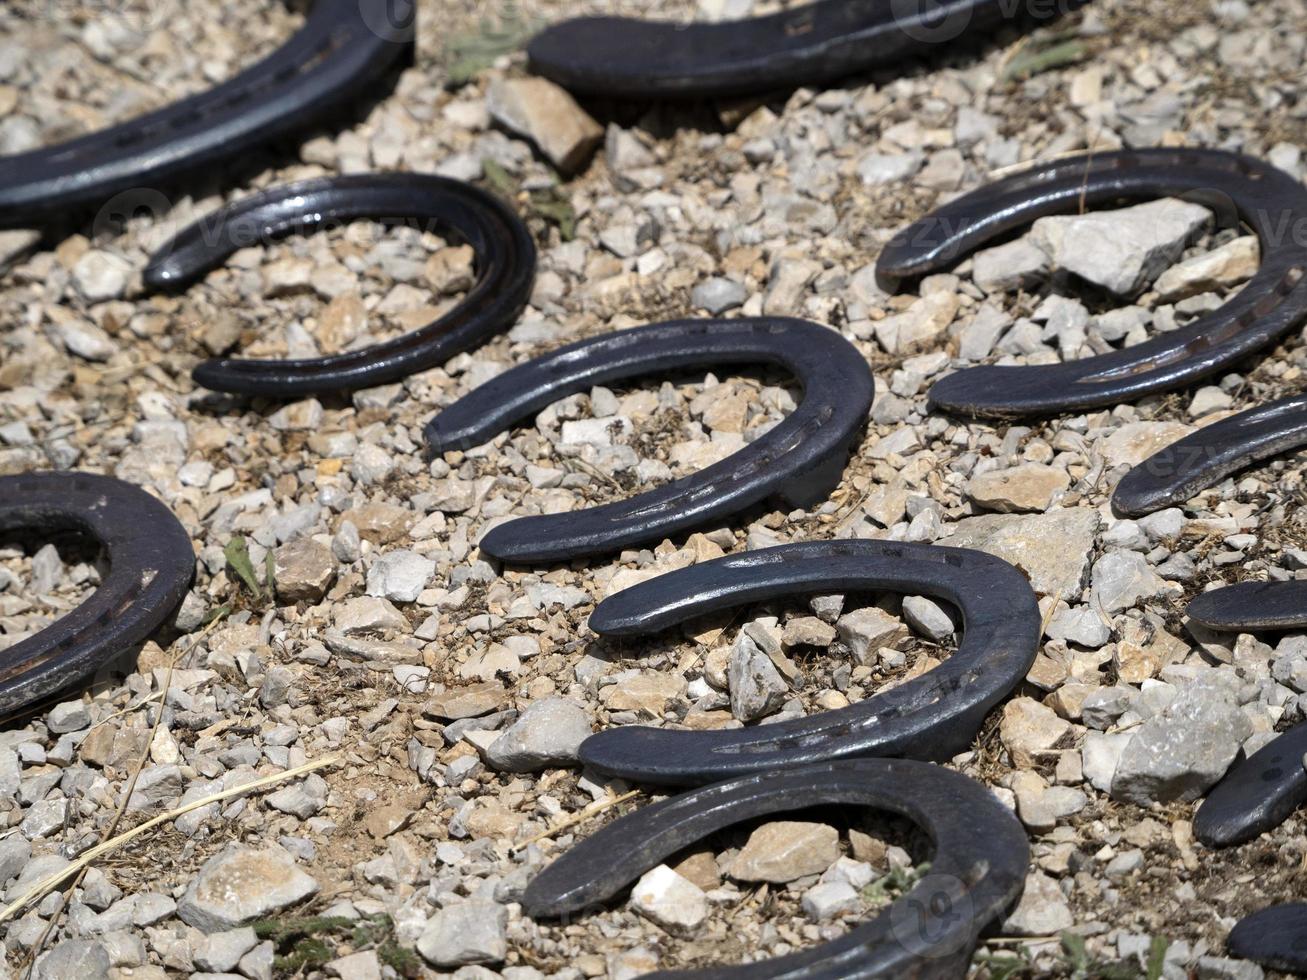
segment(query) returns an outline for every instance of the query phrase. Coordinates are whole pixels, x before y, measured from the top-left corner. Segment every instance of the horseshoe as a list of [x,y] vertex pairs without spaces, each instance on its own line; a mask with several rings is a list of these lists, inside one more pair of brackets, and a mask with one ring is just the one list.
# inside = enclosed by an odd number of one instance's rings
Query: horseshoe
[[1166,507],[1179,505],[1225,477],[1254,463],[1307,444],[1307,396],[1296,395],[1219,420],[1196,431],[1155,453],[1126,474],[1118,484],[1113,495],[1113,507],[1124,516],[1141,516]]
[[0,534],[78,531],[99,543],[110,569],[95,592],[83,603],[34,636],[4,650],[0,678],[0,713],[6,717],[92,677],[98,668],[150,636],[177,609],[193,579],[195,560],[189,537],[180,522],[162,503],[137,487],[114,478],[90,474],[59,472],[0,477]]
[[1199,594],[1190,603],[1187,611],[1190,618],[1214,630],[1242,632],[1300,628],[1307,625],[1307,582],[1295,581],[1241,582]]
[[842,540],[785,545],[721,558],[674,571],[622,591],[599,603],[589,619],[590,628],[604,637],[645,636],[706,613],[794,594],[883,590],[944,598],[960,610],[965,627],[958,649],[937,668],[849,707],[821,712],[815,716],[732,731],[688,732],[633,726],[610,729],[588,737],[581,745],[580,758],[598,771],[646,783],[685,785],[831,759],[864,756],[946,759],[968,747],[988,712],[1020,683],[1033,664],[1041,632],[1041,618],[1033,590],[1023,575],[1006,561],[977,551],[940,546],[870,540]]
[[527,48],[532,70],[576,92],[603,97],[650,98],[684,98],[743,94],[823,83],[855,72],[875,69],[928,53],[966,33],[987,31],[1016,17],[1018,6],[993,0],[940,0],[928,4],[913,0],[820,0],[798,8],[756,18],[716,23],[681,24],[605,16],[580,17],[549,27],[533,38]]
[[652,541],[734,514],[775,494],[799,508],[825,500],[839,483],[851,447],[871,408],[875,381],[863,356],[836,331],[804,320],[770,317],[724,320],[678,320],[625,330],[574,343],[499,375],[444,410],[427,426],[426,435],[436,453],[475,446],[564,396],[596,385],[685,368],[729,364],[776,364],[789,370],[804,387],[802,403],[784,421],[731,457],[701,471],[625,500],[569,513],[525,517],[494,527],[478,543],[484,553],[509,562],[549,562],[602,553]]
[[1251,960],[1277,970],[1298,974],[1307,973],[1307,903],[1286,903],[1264,909],[1242,918],[1231,931],[1226,943],[1230,952],[1238,958]]
[[328,119],[409,50],[414,34],[415,10],[412,0],[316,0],[302,28],[270,56],[223,84],[127,122],[50,147],[0,158],[0,226],[30,227],[34,218],[47,219],[73,209],[99,206],[120,192],[153,189],[182,175],[232,160],[259,146]]
[[1029,847],[1021,823],[981,783],[942,767],[909,760],[863,759],[824,763],[759,773],[693,790],[619,817],[551,864],[532,880],[522,897],[523,910],[534,918],[557,917],[591,908],[614,897],[632,880],[685,847],[718,830],[744,820],[818,805],[848,804],[896,813],[923,829],[935,845],[929,873],[906,894],[872,919],[837,939],[808,950],[766,961],[701,970],[654,973],[652,977],[693,977],[702,980],[738,980],[745,977],[838,980],[845,978],[954,978],[963,974],[980,933],[1006,910],[1021,893],[1030,860]]
[[1194,834],[1204,843],[1214,848],[1243,843],[1280,824],[1307,799],[1307,773],[1302,760],[1307,752],[1307,723],[1300,723],[1277,737],[1238,765],[1214,787],[1196,813],[1193,823]]
[[196,383],[217,391],[285,398],[383,385],[441,364],[454,355],[489,340],[513,323],[529,298],[535,267],[535,246],[522,220],[501,200],[466,183],[431,175],[397,173],[356,175],[309,180],[276,187],[232,204],[184,229],[153,257],[144,274],[144,284],[153,289],[180,289],[194,283],[240,248],[297,233],[305,234],[361,218],[455,232],[475,250],[478,280],[457,307],[428,325],[392,340],[361,349],[316,358],[280,360],[225,358],[201,362],[192,373]]
[[1307,219],[1307,187],[1283,172],[1255,158],[1215,150],[1151,149],[1113,152],[1048,163],[1002,179],[948,203],[895,236],[878,261],[877,274],[885,284],[946,268],[979,246],[1043,216],[1073,212],[1083,203],[1098,205],[1133,199],[1182,196],[1234,214],[1256,232],[1263,250],[1258,272],[1235,297],[1186,326],[1127,349],[1064,363],[1032,366],[981,366],[961,370],[935,383],[929,394],[931,405],[964,416],[999,417],[1039,416],[1103,407],[1182,387],[1264,347],[1307,320],[1307,242],[1295,241],[1294,229]]
[[[1216,786],[1198,810],[1193,825],[1196,836],[1208,846],[1223,847],[1244,843],[1278,826],[1307,799],[1307,771],[1302,760],[1307,749],[1307,723],[1300,723],[1276,738],[1241,763]],[[1287,903],[1265,908],[1242,918],[1231,931],[1226,942],[1231,954],[1279,970],[1296,973],[1307,973],[1307,904]]]

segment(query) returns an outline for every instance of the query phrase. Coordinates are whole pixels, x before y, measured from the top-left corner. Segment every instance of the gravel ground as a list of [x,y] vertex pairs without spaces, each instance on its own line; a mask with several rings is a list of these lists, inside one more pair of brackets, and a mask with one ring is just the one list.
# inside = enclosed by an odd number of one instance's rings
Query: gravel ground
[[[877,289],[871,269],[881,244],[933,205],[1016,165],[1089,148],[1188,144],[1246,150],[1299,175],[1305,111],[1297,98],[1307,26],[1302,2],[1098,3],[1030,36],[971,42],[926,66],[763,99],[676,107],[587,104],[571,119],[583,145],[556,146],[557,119],[529,100],[539,146],[494,121],[524,65],[508,54],[451,86],[452,52],[488,16],[509,30],[564,18],[581,5],[542,1],[488,13],[467,2],[426,11],[422,56],[342,129],[252,159],[163,211],[112,229],[97,221],[56,235],[0,234],[0,474],[59,467],[109,473],[149,488],[172,507],[195,541],[198,579],[173,628],[145,646],[132,673],[101,676],[91,692],[0,731],[0,882],[7,902],[106,837],[139,768],[119,832],[177,806],[321,759],[331,765],[166,821],[97,863],[72,893],[54,892],[0,924],[9,970],[18,977],[37,952],[40,977],[287,976],[631,977],[648,970],[773,957],[839,935],[911,884],[930,852],[909,827],[842,811],[802,812],[718,837],[644,878],[628,902],[567,924],[534,924],[514,902],[533,872],[608,820],[653,798],[568,765],[585,732],[629,722],[719,728],[840,707],[932,666],[957,646],[950,612],[920,597],[850,595],[763,606],[637,644],[600,642],[585,626],[595,601],[644,579],[718,555],[788,541],[860,537],[960,544],[996,552],[1027,571],[1046,611],[1042,651],[1028,679],[951,766],[988,784],[1027,825],[1035,858],[1022,905],[975,957],[976,976],[1258,977],[1258,967],[1224,959],[1224,938],[1239,915],[1303,893],[1307,838],[1298,816],[1246,846],[1213,854],[1191,839],[1195,803],[1236,758],[1305,714],[1307,645],[1301,636],[1209,636],[1184,622],[1185,602],[1208,586],[1241,579],[1304,577],[1303,462],[1295,456],[1234,476],[1186,504],[1136,522],[1114,518],[1107,500],[1127,467],[1192,428],[1297,389],[1307,356],[1299,336],[1199,388],[1104,411],[1021,425],[965,423],[926,410],[929,383],[966,362],[1049,363],[1132,344],[1215,306],[1256,268],[1256,245],[1194,206],[1169,200],[1106,218],[1047,226],[893,297]],[[420,429],[435,412],[505,368],[580,337],[703,310],[804,316],[841,330],[875,366],[874,416],[832,500],[806,513],[765,510],[653,548],[553,568],[496,568],[479,557],[477,537],[495,522],[612,500],[722,459],[775,424],[799,398],[789,379],[764,373],[694,374],[567,398],[483,447],[427,459]],[[212,354],[301,355],[350,348],[428,322],[469,284],[469,252],[433,235],[365,223],[245,251],[180,297],[145,296],[139,278],[150,251],[185,223],[253,190],[305,176],[376,169],[435,170],[514,194],[541,247],[532,304],[508,335],[399,385],[286,405],[221,397],[193,387],[190,367]],[[290,36],[303,14],[246,0],[206,5],[23,0],[0,11],[0,153],[13,153],[127,118],[230,75]],[[41,544],[0,549],[0,648],[33,634],[87,595],[98,579],[92,553]],[[691,18],[768,9],[742,0],[665,4],[628,0],[621,10]],[[224,549],[243,538],[257,582],[243,584]],[[1058,44],[1070,61],[1018,70]]]

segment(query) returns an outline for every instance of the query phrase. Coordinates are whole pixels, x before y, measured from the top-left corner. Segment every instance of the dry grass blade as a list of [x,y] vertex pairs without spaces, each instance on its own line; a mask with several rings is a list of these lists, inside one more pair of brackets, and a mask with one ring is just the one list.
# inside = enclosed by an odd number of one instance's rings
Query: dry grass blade
[[580,811],[570,816],[553,827],[542,832],[517,845],[518,850],[523,849],[533,843],[546,839],[583,822],[596,815],[621,803],[631,799],[640,794],[641,790],[633,790],[624,794],[599,800]]
[[97,859],[115,850],[151,829],[201,807],[270,786],[341,762],[341,755],[332,755],[228,789],[211,794],[161,814],[88,850],[67,867],[33,885],[0,912],[0,924],[27,907],[39,901],[69,878],[79,873]]
[[[194,637],[187,647],[169,660],[166,676],[158,694],[160,705],[151,728],[149,736],[135,765],[108,830],[108,835],[111,840],[117,832],[152,747],[163,717],[163,707],[170,691],[176,665],[181,658],[195,649],[223,618],[219,616],[213,619]],[[23,963],[30,978],[37,959],[60,918],[62,908],[51,917],[36,943],[29,950]],[[78,869],[71,887],[74,889],[80,885],[89,867],[89,862]],[[147,699],[137,705],[146,703]]]

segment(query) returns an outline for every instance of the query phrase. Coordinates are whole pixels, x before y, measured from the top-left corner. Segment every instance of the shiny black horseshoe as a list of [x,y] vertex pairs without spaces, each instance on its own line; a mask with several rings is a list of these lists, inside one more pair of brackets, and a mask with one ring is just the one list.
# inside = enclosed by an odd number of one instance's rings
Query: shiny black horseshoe
[[107,476],[61,472],[0,477],[0,534],[47,534],[71,531],[87,535],[100,546],[110,568],[97,589],[86,601],[37,634],[4,651],[0,677],[0,716],[7,716],[93,676],[96,670],[149,637],[177,609],[192,581],[196,559],[188,535],[179,521],[161,502],[135,486]]
[[128,122],[56,145],[0,159],[0,226],[30,226],[34,220],[55,217],[66,211],[101,205],[120,192],[146,190],[150,193],[179,176],[234,159],[252,149],[326,119],[344,103],[357,98],[363,86],[380,76],[411,47],[416,4],[411,0],[315,0],[303,28],[267,58],[223,84]]
[[835,330],[802,320],[770,317],[723,320],[678,320],[621,331],[574,343],[499,375],[444,410],[427,425],[426,435],[436,452],[473,447],[563,396],[601,384],[683,368],[730,364],[776,364],[790,371],[804,388],[800,406],[774,428],[731,457],[696,473],[626,500],[569,513],[525,517],[492,528],[478,544],[491,557],[514,562],[548,562],[607,552],[651,541],[731,515],[776,493],[797,508],[825,500],[839,483],[851,447],[870,410],[874,392],[873,374],[861,354]]
[[1280,824],[1307,799],[1307,770],[1302,763],[1307,750],[1307,723],[1301,723],[1281,734],[1238,765],[1213,788],[1196,813],[1192,826],[1198,839],[1209,846],[1220,847],[1243,843]]
[[1212,207],[1229,219],[1235,215],[1256,232],[1262,248],[1259,271],[1235,297],[1188,325],[1130,348],[1065,363],[1031,366],[981,366],[961,370],[937,382],[928,394],[932,405],[963,416],[1010,417],[1045,415],[1109,406],[1150,394],[1175,389],[1221,369],[1278,338],[1307,319],[1307,244],[1296,231],[1307,221],[1307,188],[1289,175],[1257,159],[1221,151],[1184,148],[1119,151],[1056,161],[1007,177],[946,204],[895,236],[878,261],[877,274],[886,284],[949,267],[970,251],[1039,217],[1075,211],[1083,203],[1098,205],[1132,199],[1180,196]]
[[1199,492],[1240,469],[1283,452],[1307,445],[1307,396],[1298,395],[1239,413],[1206,426],[1162,449],[1128,472],[1117,485],[1112,498],[1114,509],[1126,516],[1141,516],[1166,507],[1182,504]]
[[942,767],[910,760],[866,759],[822,763],[759,773],[686,792],[617,819],[549,865],[528,885],[522,898],[523,910],[533,918],[554,918],[593,908],[612,898],[639,875],[701,838],[743,820],[820,805],[845,803],[902,815],[923,829],[935,845],[929,873],[905,895],[868,922],[821,946],[772,960],[703,970],[654,973],[651,977],[694,977],[700,980],[737,980],[742,977],[799,980],[841,980],[845,978],[954,978],[964,974],[978,936],[1020,896],[1030,860],[1029,847],[1021,823],[981,783]]
[[750,19],[717,23],[681,24],[605,16],[578,17],[547,28],[527,46],[532,70],[574,91],[597,96],[682,98],[741,94],[815,84],[924,55],[965,34],[987,31],[1016,16],[1021,6],[994,0],[819,0],[799,8]]
[[1214,630],[1244,632],[1307,627],[1307,582],[1297,581],[1241,582],[1199,594],[1190,602],[1187,611],[1190,618]]
[[1033,664],[1041,632],[1041,618],[1033,590],[1018,569],[996,557],[967,549],[873,540],[840,540],[785,545],[722,558],[674,571],[619,592],[597,605],[588,623],[597,634],[616,637],[647,635],[708,612],[795,594],[882,590],[944,598],[959,609],[965,626],[958,649],[939,666],[896,687],[846,708],[824,711],[812,717],[731,731],[691,732],[632,726],[604,730],[581,743],[580,758],[598,771],[652,784],[693,784],[811,762],[859,756],[897,756],[935,760],[948,758],[968,747],[988,712],[1020,683]]
[[1250,960],[1274,969],[1297,974],[1307,973],[1307,903],[1287,903],[1270,907],[1251,914],[1240,920],[1232,930],[1227,941],[1228,950],[1237,958]]
[[535,249],[530,233],[516,213],[498,198],[468,184],[438,176],[400,173],[355,175],[310,180],[276,187],[233,204],[185,228],[153,257],[143,276],[146,286],[156,289],[181,289],[198,280],[240,248],[296,233],[307,233],[362,218],[456,233],[474,249],[478,280],[456,308],[426,326],[398,338],[362,349],[317,358],[286,360],[218,359],[201,362],[193,372],[195,382],[213,390],[281,398],[382,385],[439,365],[451,357],[489,339],[512,324],[528,300],[534,277]]

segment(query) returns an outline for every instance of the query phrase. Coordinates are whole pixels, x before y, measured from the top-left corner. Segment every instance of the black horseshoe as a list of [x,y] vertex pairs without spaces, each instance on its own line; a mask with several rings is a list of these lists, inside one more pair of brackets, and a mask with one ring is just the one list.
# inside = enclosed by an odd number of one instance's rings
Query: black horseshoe
[[110,567],[98,588],[86,601],[37,634],[5,650],[0,675],[0,715],[7,716],[87,679],[114,657],[147,639],[178,607],[190,585],[196,562],[189,537],[179,521],[163,504],[138,487],[110,477],[80,473],[45,473],[0,477],[0,534],[76,531],[98,542]]
[[1307,799],[1307,773],[1302,760],[1307,752],[1307,723],[1301,723],[1281,734],[1238,765],[1213,788],[1196,813],[1192,826],[1198,839],[1209,846],[1220,847],[1243,843],[1280,824]]
[[1307,582],[1295,581],[1275,582],[1241,582],[1199,594],[1190,602],[1187,611],[1190,618],[1214,630],[1244,632],[1307,627]]
[[411,0],[316,0],[303,27],[272,55],[223,84],[127,122],[50,147],[0,158],[0,226],[18,227],[71,210],[100,205],[119,192],[156,188],[180,176],[236,158],[252,149],[326,118],[343,103],[355,99],[366,83],[379,77],[410,48],[413,39],[415,6]]
[[1041,631],[1040,610],[1028,581],[1010,564],[982,552],[941,546],[866,540],[842,540],[785,545],[722,558],[674,571],[622,591],[599,603],[589,619],[590,628],[603,636],[644,636],[709,612],[793,594],[881,590],[941,597],[958,607],[965,625],[958,649],[939,666],[907,682],[847,708],[824,711],[813,717],[731,731],[687,732],[632,726],[604,730],[581,743],[580,758],[599,771],[647,783],[692,784],[811,762],[859,756],[897,756],[935,760],[948,758],[968,747],[987,713],[1019,684],[1033,664]]
[[574,91],[598,96],[683,98],[742,94],[826,82],[854,72],[874,69],[928,53],[966,33],[985,32],[1018,14],[1018,5],[989,0],[819,0],[793,10],[732,22],[683,24],[604,16],[581,17],[550,26],[527,45],[532,70]]
[[[1307,771],[1302,760],[1307,749],[1307,723],[1300,723],[1282,734],[1241,763],[1216,786],[1198,810],[1193,823],[1195,835],[1208,846],[1221,847],[1244,843],[1279,825],[1307,799]],[[1307,903],[1286,903],[1265,908],[1242,918],[1229,933],[1226,946],[1233,955],[1279,970],[1307,974]]]
[[238,249],[295,233],[303,234],[364,217],[393,225],[417,222],[457,233],[476,252],[477,282],[455,309],[426,326],[398,338],[362,349],[317,358],[267,361],[238,358],[213,359],[199,364],[192,374],[197,383],[213,390],[281,398],[382,385],[439,365],[456,354],[482,343],[511,325],[528,300],[534,276],[535,248],[528,229],[511,208],[494,196],[463,182],[431,175],[407,174],[370,174],[316,179],[280,186],[242,200],[190,225],[155,254],[143,275],[146,286],[156,289],[181,289],[198,280]]
[[1231,931],[1227,941],[1228,950],[1238,958],[1250,960],[1274,969],[1297,974],[1307,973],[1307,903],[1286,903],[1261,910],[1242,918]]
[[1021,893],[1030,859],[1026,834],[1014,815],[981,784],[961,774],[931,764],[906,760],[864,759],[817,764],[756,774],[693,790],[649,806],[613,821],[547,867],[528,885],[522,898],[523,910],[533,918],[552,918],[585,910],[611,899],[636,877],[697,840],[739,821],[818,805],[849,804],[902,814],[925,831],[935,845],[929,874],[876,918],[821,946],[768,961],[690,971],[658,972],[650,977],[694,977],[700,980],[738,980],[743,977],[836,980],[844,978],[953,978],[963,974],[980,933],[1003,913]]
[[1257,233],[1262,251],[1258,272],[1237,295],[1189,325],[1130,348],[1069,362],[1034,366],[981,366],[961,370],[937,382],[928,394],[932,405],[961,415],[995,417],[1045,415],[1103,407],[1181,387],[1271,343],[1307,318],[1307,242],[1295,240],[1299,222],[1307,221],[1307,190],[1299,181],[1259,160],[1222,151],[1191,149],[1144,149],[1098,154],[1044,164],[1000,180],[946,204],[897,235],[878,259],[877,273],[886,283],[946,268],[977,247],[1042,216],[1073,212],[1083,203],[1098,205],[1132,199],[1180,196],[1233,213]]
[[509,562],[548,562],[607,552],[661,538],[735,513],[776,493],[797,508],[825,500],[840,481],[853,442],[873,403],[874,378],[863,356],[836,331],[805,320],[772,317],[723,320],[677,320],[621,331],[574,343],[499,375],[444,410],[427,425],[426,435],[436,452],[474,447],[561,397],[597,385],[681,368],[728,364],[776,364],[789,370],[804,388],[802,404],[777,426],[731,457],[701,471],[626,500],[564,514],[525,517],[494,527],[478,543],[484,553]]
[[1141,516],[1166,507],[1179,505],[1226,476],[1254,463],[1307,444],[1307,396],[1298,395],[1233,415],[1204,427],[1160,450],[1129,471],[1117,485],[1112,500],[1114,508],[1124,516]]

